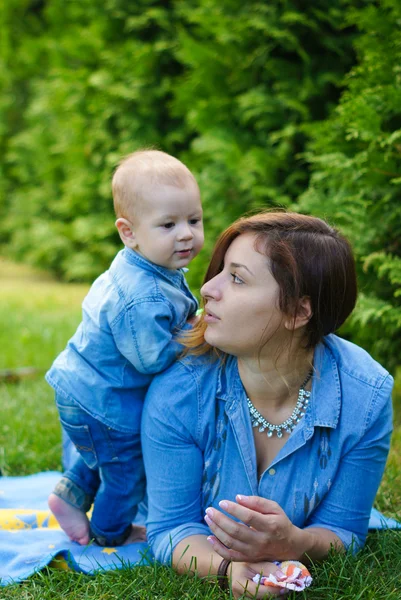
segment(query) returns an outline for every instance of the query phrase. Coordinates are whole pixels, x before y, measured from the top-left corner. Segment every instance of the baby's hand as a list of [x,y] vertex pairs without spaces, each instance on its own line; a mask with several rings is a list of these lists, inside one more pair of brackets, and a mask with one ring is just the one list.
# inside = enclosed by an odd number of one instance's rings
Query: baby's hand
[[146,527],[142,526],[132,525],[132,530],[129,536],[123,545],[126,545],[131,544],[135,542],[139,542],[146,541],[147,539],[146,531]]
[[200,315],[195,314],[195,315],[187,320],[187,321],[192,327],[196,326],[200,319]]

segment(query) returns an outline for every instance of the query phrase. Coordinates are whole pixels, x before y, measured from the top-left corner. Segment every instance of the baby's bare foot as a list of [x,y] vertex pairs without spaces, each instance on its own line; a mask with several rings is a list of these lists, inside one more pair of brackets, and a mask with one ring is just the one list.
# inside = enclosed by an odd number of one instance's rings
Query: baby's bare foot
[[72,541],[75,541],[82,545],[86,545],[90,542],[89,529],[89,521],[85,513],[81,511],[77,508],[72,506],[56,495],[52,493],[48,499],[48,504],[51,511],[57,520],[60,526]]
[[142,526],[132,525],[132,530],[129,536],[123,545],[127,545],[136,542],[141,541],[145,541],[147,540],[146,531],[146,527]]

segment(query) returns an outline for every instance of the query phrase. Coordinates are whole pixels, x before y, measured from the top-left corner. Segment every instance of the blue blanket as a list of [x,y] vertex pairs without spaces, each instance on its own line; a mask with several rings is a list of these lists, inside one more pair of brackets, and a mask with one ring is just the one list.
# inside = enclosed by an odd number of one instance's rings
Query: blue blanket
[[[70,541],[64,532],[60,529],[47,507],[47,497],[62,474],[55,472],[46,472],[24,477],[0,477],[0,584],[3,586],[22,581],[51,562],[57,557],[62,557],[69,568],[92,575],[99,570],[118,569],[124,567],[151,563],[153,559],[150,549],[144,541],[125,546],[113,548],[104,548],[94,545],[84,547]],[[394,528],[401,528],[401,524],[373,509],[369,525],[369,529]]]
[[82,546],[69,540],[65,533],[61,530],[47,507],[47,498],[62,474],[55,472],[45,472],[25,477],[0,477],[0,585],[4,586],[22,581],[51,562],[57,557],[63,558],[68,567],[76,571],[92,574],[100,570],[118,569],[124,567],[152,563],[152,555],[148,546],[144,541],[114,548],[104,548],[94,545]]

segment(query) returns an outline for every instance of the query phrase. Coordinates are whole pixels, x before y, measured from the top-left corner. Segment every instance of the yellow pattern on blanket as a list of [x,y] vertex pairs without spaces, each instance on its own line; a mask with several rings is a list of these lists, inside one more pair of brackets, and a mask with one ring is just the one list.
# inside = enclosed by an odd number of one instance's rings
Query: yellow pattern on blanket
[[41,528],[60,528],[55,518],[50,511],[29,509],[13,509],[0,509],[0,529],[7,530],[15,530]]
[[[12,533],[16,533],[23,530],[39,528],[54,529],[60,529],[59,525],[53,514],[49,511],[44,510],[22,509],[0,509],[0,530],[7,530]],[[65,558],[61,556],[56,556],[49,564],[49,566],[57,569],[70,570]],[[54,548],[54,545],[50,544],[49,549]]]

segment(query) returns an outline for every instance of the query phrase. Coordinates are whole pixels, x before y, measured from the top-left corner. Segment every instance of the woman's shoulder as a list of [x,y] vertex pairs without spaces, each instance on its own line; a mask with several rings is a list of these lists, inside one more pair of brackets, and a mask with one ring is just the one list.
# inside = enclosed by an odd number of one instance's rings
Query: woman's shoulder
[[154,377],[148,390],[147,397],[154,401],[163,394],[163,398],[169,397],[173,400],[184,398],[192,399],[192,402],[196,397],[200,400],[213,394],[217,384],[221,367],[221,362],[213,356],[207,355],[198,356],[188,355],[179,359],[168,368]]
[[359,346],[338,336],[332,334],[324,337],[324,344],[331,352],[337,364],[340,375],[342,374],[360,384],[372,387],[381,387],[386,380],[392,380],[391,376],[387,370],[379,363],[365,350]]
[[159,431],[158,436],[170,438],[174,432],[181,437],[191,438],[201,445],[204,438],[205,425],[215,412],[216,391],[218,387],[220,364],[219,360],[213,360],[205,356],[188,356],[177,361],[170,367],[153,378],[146,396],[144,408],[143,426],[145,429],[156,424]]
[[219,371],[223,363],[216,354],[209,352],[201,355],[197,355],[188,353],[180,357],[165,371],[160,375],[167,374],[172,376],[176,372],[188,377],[197,378],[210,376],[211,373]]
[[365,350],[353,343],[331,334],[324,339],[325,356],[325,384],[319,387],[326,401],[331,397],[331,415],[335,417],[334,421],[340,418],[341,430],[347,439],[354,442],[359,440],[370,430],[386,435],[391,431],[392,413],[392,403],[391,396],[394,380],[387,370],[369,355]]

